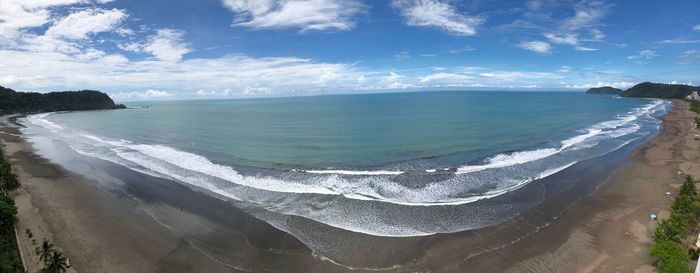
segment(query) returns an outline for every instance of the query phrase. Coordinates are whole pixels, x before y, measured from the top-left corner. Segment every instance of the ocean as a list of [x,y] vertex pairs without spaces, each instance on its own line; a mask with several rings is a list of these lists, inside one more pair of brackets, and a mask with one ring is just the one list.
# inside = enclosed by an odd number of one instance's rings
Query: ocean
[[483,92],[451,91],[435,92],[336,95],[306,97],[142,102],[127,102],[128,110],[48,113],[29,116],[19,120],[26,126],[23,130],[39,153],[48,146],[41,143],[63,143],[80,156],[109,161],[139,172],[163,178],[233,202],[256,217],[292,234],[314,249],[314,230],[289,219],[300,216],[310,227],[325,226],[366,235],[388,237],[411,237],[476,229],[500,223],[535,204],[516,199],[498,199],[533,182],[562,171],[584,160],[594,159],[656,134],[662,125],[658,118],[670,108],[670,102],[568,92]]

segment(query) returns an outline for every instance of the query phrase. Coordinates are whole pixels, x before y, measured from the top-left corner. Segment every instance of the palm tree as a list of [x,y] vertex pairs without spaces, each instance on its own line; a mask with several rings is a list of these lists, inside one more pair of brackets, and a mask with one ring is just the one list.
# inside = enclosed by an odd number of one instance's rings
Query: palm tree
[[54,247],[50,242],[45,239],[44,240],[41,245],[37,250],[37,254],[38,254],[40,260],[46,265],[50,262],[53,254],[55,252]]
[[66,257],[63,256],[63,254],[57,251],[53,251],[52,255],[51,255],[49,263],[47,264],[43,270],[44,273],[63,273],[67,271],[68,266]]

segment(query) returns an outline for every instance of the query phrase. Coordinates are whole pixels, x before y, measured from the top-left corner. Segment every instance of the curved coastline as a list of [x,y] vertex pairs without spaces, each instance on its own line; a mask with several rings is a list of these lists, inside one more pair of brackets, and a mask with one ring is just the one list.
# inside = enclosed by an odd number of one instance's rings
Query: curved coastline
[[[610,120],[592,125],[574,136],[560,141],[558,147],[498,154],[484,160],[484,165],[464,165],[441,171],[424,170],[381,175],[333,174],[308,174],[304,171],[278,170],[268,171],[266,175],[247,175],[230,166],[213,163],[205,157],[165,146],[140,144],[127,140],[113,140],[83,132],[74,132],[45,118],[51,114],[32,115],[26,118],[28,127],[25,131],[29,136],[45,134],[30,126],[39,127],[51,134],[60,135],[72,150],[82,155],[109,161],[146,174],[170,179],[200,191],[231,200],[246,202],[281,216],[265,220],[271,223],[290,216],[304,217],[336,228],[375,236],[394,237],[426,236],[438,233],[451,233],[481,228],[502,222],[540,201],[534,200],[486,209],[492,201],[486,201],[517,190],[534,181],[553,175],[583,160],[598,157],[616,150],[651,132],[654,119],[650,116],[659,111],[665,111],[667,103],[660,100],[652,100],[647,104]],[[401,181],[412,181],[425,185],[420,187],[409,187]],[[643,132],[639,122],[653,122]],[[599,143],[607,140],[605,145]],[[494,177],[499,180],[491,182]],[[464,186],[474,184],[471,188]]]
[[[429,257],[421,257],[421,255],[416,253],[408,256],[398,256],[404,257],[405,261],[400,263],[398,271],[414,271],[418,268],[429,268],[436,270],[443,269],[442,272],[458,272],[465,269],[465,265],[472,269],[483,269],[483,272],[501,272],[517,263],[520,265],[530,259],[539,259],[539,252],[531,250],[525,251],[520,254],[514,255],[511,262],[506,263],[495,266],[493,262],[499,260],[492,257],[487,257],[483,255],[484,249],[492,249],[486,252],[492,252],[494,251],[514,254],[512,252],[522,250],[522,245],[532,241],[542,236],[551,237],[541,246],[535,247],[535,249],[546,249],[555,248],[561,244],[567,244],[571,242],[572,231],[572,226],[583,225],[587,218],[596,216],[595,211],[606,210],[610,206],[617,206],[614,204],[601,204],[594,208],[590,207],[590,204],[578,205],[579,201],[575,204],[563,214],[556,216],[543,217],[546,219],[557,219],[554,221],[545,221],[540,224],[534,224],[540,216],[534,216],[543,212],[536,207],[515,219],[499,225],[481,230],[464,232],[456,234],[447,234],[428,236],[428,240],[432,241],[427,248],[431,249],[431,253]],[[650,149],[660,149],[668,140],[669,131],[675,130],[679,126],[683,126],[680,121],[672,126],[664,126],[663,133],[656,137],[634,154],[644,154]],[[548,235],[544,235],[540,232],[529,233],[523,232],[522,227],[516,229],[515,225],[522,225],[525,223],[529,223],[526,225],[534,227],[533,230],[548,230]],[[457,245],[464,247],[467,242],[474,245],[466,250],[459,251],[451,250],[450,245],[456,245],[447,241],[458,241]],[[620,171],[616,171],[614,176],[608,184],[618,185],[625,182],[615,177],[620,175]],[[327,272],[345,272],[345,270],[337,267],[331,267],[328,265],[323,265]],[[518,238],[523,237],[514,241],[510,235],[506,236],[502,230],[510,230],[514,235],[519,234]],[[642,219],[646,217],[646,212],[642,210],[636,210],[633,212],[638,218],[641,213]],[[646,259],[633,259],[632,265],[643,265]],[[586,261],[591,261],[589,256],[584,255],[574,260],[579,262]],[[588,249],[590,246],[580,241],[576,242],[582,249]],[[645,244],[634,240],[631,242],[624,241],[621,245],[638,244]],[[494,248],[495,245],[500,245],[499,241],[512,241],[504,246]],[[618,263],[613,262],[609,262],[602,265],[597,265],[606,268]],[[602,229],[607,230],[608,224],[597,224]],[[563,203],[565,199],[568,204],[572,200],[565,198],[561,198],[558,202]],[[595,199],[605,195],[597,192],[593,197]],[[610,186],[603,185],[603,189],[598,191],[606,192]],[[490,238],[491,242],[485,242],[477,237],[485,238]],[[484,264],[493,266],[491,269],[484,268]],[[412,238],[402,239],[399,238],[390,240],[409,240]],[[446,256],[440,256],[452,251],[456,251]],[[584,197],[584,203],[588,203],[588,197]],[[550,238],[563,236],[561,240]],[[630,262],[629,257],[620,260]],[[293,270],[293,272],[306,272],[303,270]],[[341,261],[342,264],[349,264],[349,261]],[[532,189],[538,186],[534,184],[530,184]],[[674,168],[671,166],[662,166],[662,168]],[[409,260],[418,258],[415,262],[409,262]],[[552,177],[552,179],[560,179],[563,177]],[[370,265],[370,267],[382,267],[377,265]],[[308,266],[317,262],[311,262],[305,266]],[[309,260],[305,260],[299,263],[309,262]],[[566,265],[560,265],[560,270]],[[667,179],[662,183],[669,183]],[[476,248],[483,248],[477,252]],[[664,119],[674,118],[672,117],[666,117]],[[632,158],[638,158],[641,156],[635,156]],[[689,133],[688,137],[693,138]],[[132,242],[135,246],[138,243]],[[685,125],[685,120],[681,122]],[[631,185],[628,180],[627,185]],[[640,201],[630,201],[635,203]],[[512,232],[516,230],[521,230],[517,232]],[[396,267],[392,271],[397,271]],[[631,172],[627,169],[626,173]],[[467,257],[469,257],[465,260],[461,260]],[[626,178],[630,178],[628,174]],[[636,237],[638,233],[634,233]],[[570,239],[566,239],[568,235]],[[417,243],[421,245],[425,243]],[[668,206],[668,204],[662,206]]]

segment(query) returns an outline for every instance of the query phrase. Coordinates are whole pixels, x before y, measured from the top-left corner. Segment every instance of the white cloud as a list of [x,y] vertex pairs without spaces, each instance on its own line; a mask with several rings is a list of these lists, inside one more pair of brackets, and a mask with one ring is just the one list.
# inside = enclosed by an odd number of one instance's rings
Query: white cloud
[[561,68],[557,71],[559,72],[566,73],[571,71],[573,69],[569,66],[561,66]]
[[561,34],[545,33],[544,36],[553,43],[558,44],[576,45],[578,44],[578,40],[575,34]]
[[388,76],[383,77],[384,80],[390,82],[397,82],[401,80],[404,76],[398,74],[392,71],[393,72],[390,72]]
[[228,88],[221,91],[212,91],[208,92],[204,90],[201,89],[196,92],[196,95],[199,96],[208,96],[223,97],[230,96],[231,94],[231,89]]
[[519,81],[523,80],[544,79],[550,80],[563,78],[562,76],[554,73],[548,72],[517,71],[489,71],[477,74],[480,76],[501,81]]
[[675,39],[669,39],[660,41],[657,43],[664,44],[685,44],[700,43],[700,40],[690,40],[679,38]]
[[575,46],[574,49],[578,51],[588,51],[586,52],[594,51],[598,51],[599,49],[587,47],[581,46]]
[[438,82],[445,83],[462,82],[471,81],[475,77],[463,74],[447,73],[437,73],[429,75],[422,77],[420,77],[419,80],[422,83]]
[[85,2],[84,0],[48,0],[44,1],[36,0],[31,1],[23,0],[3,0],[0,3],[0,44],[4,44],[9,43],[19,38],[23,29],[43,26],[50,22],[51,14],[48,8],[70,5],[78,3]]
[[298,28],[303,31],[312,30],[324,30],[328,29],[347,30],[354,28],[353,16],[364,11],[365,7],[359,0],[309,0],[305,1],[301,0],[223,0],[223,5],[236,14],[234,25],[255,28],[267,29],[284,28]]
[[651,59],[659,56],[655,51],[649,50],[644,50],[635,55],[630,55],[626,57],[629,59]]
[[246,86],[242,93],[242,95],[250,96],[253,95],[266,95],[273,94],[273,92],[271,88],[265,87],[254,87]]
[[110,94],[110,97],[116,100],[125,100],[146,99],[159,99],[171,97],[172,95],[166,91],[161,91],[150,89],[143,92],[122,92]]
[[110,10],[96,9],[86,9],[71,14],[54,23],[46,32],[45,35],[71,39],[87,39],[89,34],[95,34],[101,32],[109,31],[113,30],[125,20],[127,16],[122,10],[114,9]]
[[700,31],[700,24],[696,25],[693,27],[693,31],[694,30]]
[[546,54],[551,53],[552,48],[550,44],[542,41],[528,41],[518,44],[518,47],[535,52],[543,54]]
[[149,53],[160,60],[169,61],[180,61],[183,55],[189,53],[191,50],[189,45],[184,40],[185,33],[183,31],[174,29],[158,29],[155,34],[145,41],[119,45],[119,48],[126,51],[141,52]]
[[610,6],[601,1],[589,0],[591,1],[582,1],[575,6],[574,9],[575,14],[572,17],[565,19],[562,25],[562,28],[570,30],[578,30],[595,26],[601,18],[602,18],[606,15]]
[[477,27],[484,22],[483,18],[476,16],[469,16],[461,13],[452,5],[444,1],[432,0],[392,0],[393,6],[399,10],[402,16],[406,17],[407,24],[411,26],[432,27],[438,28],[456,35],[471,36],[477,34]]
[[597,82],[593,83],[569,85],[565,85],[566,88],[577,89],[586,89],[600,87],[608,86],[621,89],[626,89],[638,84],[634,82],[622,81],[620,82]]

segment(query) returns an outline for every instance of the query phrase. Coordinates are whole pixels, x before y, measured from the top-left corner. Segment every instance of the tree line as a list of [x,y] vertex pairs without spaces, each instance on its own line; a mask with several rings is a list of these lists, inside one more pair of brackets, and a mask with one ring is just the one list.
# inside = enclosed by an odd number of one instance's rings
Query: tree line
[[[15,225],[17,218],[17,209],[14,199],[7,193],[20,187],[20,183],[16,175],[12,171],[11,163],[5,158],[0,148],[0,189],[2,194],[0,197],[0,273],[24,273],[24,268],[16,236]],[[66,272],[69,265],[66,257],[44,238],[43,244],[35,249],[36,253],[40,260],[44,263],[44,267],[39,273],[62,273]],[[31,237],[31,232],[27,229],[27,234]]]

